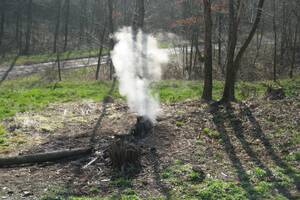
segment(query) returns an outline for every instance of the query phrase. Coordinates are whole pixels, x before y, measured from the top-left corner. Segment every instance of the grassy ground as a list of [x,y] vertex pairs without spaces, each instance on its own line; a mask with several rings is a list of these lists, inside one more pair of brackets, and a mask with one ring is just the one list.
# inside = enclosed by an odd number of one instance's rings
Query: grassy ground
[[[252,108],[260,118],[260,122],[264,125],[267,136],[256,139],[250,138],[251,132],[257,130],[247,126],[249,116],[238,108],[232,113],[223,108],[219,111],[208,116],[207,110],[203,109],[198,115],[193,112],[201,106],[189,107],[182,104],[182,112],[176,113],[182,117],[169,122],[173,126],[177,126],[176,130],[189,131],[189,127],[195,128],[199,126],[203,126],[198,136],[191,136],[192,145],[195,150],[193,156],[198,157],[194,160],[183,160],[177,159],[162,168],[159,172],[160,182],[169,187],[168,195],[169,199],[223,199],[227,200],[242,199],[249,199],[249,192],[252,199],[288,199],[277,192],[278,188],[292,187],[294,181],[300,181],[300,174],[289,166],[296,166],[300,159],[300,154],[296,147],[300,144],[298,124],[291,121],[296,119],[292,112],[288,113],[286,109],[291,107],[290,103],[294,103],[293,108],[299,108],[299,103],[292,98],[284,106],[284,102],[268,102],[261,100]],[[63,82],[57,83],[44,79],[42,75],[34,75],[29,77],[6,81],[0,87],[0,120],[14,115],[18,112],[41,110],[51,103],[68,102],[90,99],[94,101],[100,101],[106,96],[112,84],[110,81],[93,81],[94,68],[63,72]],[[161,101],[165,103],[172,103],[181,102],[188,99],[198,99],[203,89],[203,84],[199,81],[164,80],[153,85],[153,91],[159,94]],[[118,199],[129,200],[142,199],[138,190],[132,186],[135,180],[121,177],[114,180],[109,181],[109,187],[121,189],[121,193],[110,193],[105,198],[97,197],[69,197],[70,200],[89,200]],[[237,86],[237,99],[242,100],[254,97],[262,97],[269,82],[257,82],[253,83],[239,82]],[[272,144],[275,150],[282,153],[283,160],[277,163],[267,163],[270,167],[254,165],[248,166],[243,171],[239,167],[236,158],[242,159],[245,165],[250,164],[249,159],[258,159],[253,163],[258,163],[262,160],[267,161],[264,156],[265,153],[271,153],[271,157],[275,155],[267,144]],[[224,179],[206,174],[205,180],[201,171],[194,167],[194,161],[200,162],[204,159],[205,163],[211,160],[216,160],[214,164],[207,164],[208,169],[206,170],[208,174],[210,168],[215,171],[222,167],[217,164],[223,165]],[[294,80],[281,80],[280,83],[289,97],[299,96],[300,88],[300,76]],[[23,142],[22,135],[10,138],[4,136],[9,132],[0,124],[0,150],[10,144]],[[52,188],[41,200],[66,199],[62,194],[66,188]],[[226,167],[231,165],[225,162],[226,150],[238,172],[243,172],[240,176],[241,181],[225,177],[234,170]],[[214,100],[220,99],[223,88],[223,83],[219,81],[214,81]],[[99,193],[101,189],[91,186],[88,194]],[[237,155],[233,155],[229,145],[231,140],[233,146],[237,146]],[[210,157],[207,152],[202,149],[205,148],[213,148],[213,153]],[[116,98],[122,98],[117,90],[111,95]],[[156,196],[151,199],[166,199],[166,197]],[[260,144],[259,140],[268,138],[271,142],[264,141]],[[204,118],[211,123],[200,121]],[[224,150],[220,151],[220,146],[225,146]],[[260,149],[259,144],[267,146]],[[180,137],[177,143],[183,142]],[[281,113],[286,114],[280,117]],[[213,122],[217,125],[212,126]],[[285,152],[286,147],[289,151]]]
[[[93,77],[94,69],[80,69],[74,71],[68,72],[64,74],[63,81],[59,83],[48,82],[41,79],[41,75],[35,75],[14,80],[10,80],[3,83],[0,88],[0,119],[11,116],[18,112],[23,112],[42,108],[48,105],[49,103],[75,101],[82,99],[89,99],[97,101],[101,101],[107,94],[112,84],[110,81],[95,81],[90,78],[81,78],[84,77]],[[158,93],[162,102],[168,103],[173,102],[183,101],[187,99],[198,99],[203,89],[203,82],[198,81],[166,80],[153,85],[154,92]],[[243,100],[252,97],[258,97],[263,95],[266,89],[268,82],[259,82],[253,83],[239,82],[237,86],[237,100]],[[287,96],[297,95],[299,92],[300,78],[293,80],[281,80],[281,84],[284,86]],[[223,88],[223,82],[215,81],[213,91],[213,98],[216,100],[220,98]],[[116,98],[121,98],[116,89],[113,95]]]

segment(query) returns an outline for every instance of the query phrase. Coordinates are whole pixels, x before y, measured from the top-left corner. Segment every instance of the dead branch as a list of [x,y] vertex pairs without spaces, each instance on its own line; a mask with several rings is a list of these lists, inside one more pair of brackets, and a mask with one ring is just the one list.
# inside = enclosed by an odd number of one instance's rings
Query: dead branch
[[92,152],[92,148],[77,148],[79,149],[63,150],[51,152],[40,153],[34,154],[17,156],[13,157],[0,158],[0,167],[6,167],[18,165],[29,164],[33,164],[56,161],[64,159],[71,159],[77,158],[80,156],[88,155]]

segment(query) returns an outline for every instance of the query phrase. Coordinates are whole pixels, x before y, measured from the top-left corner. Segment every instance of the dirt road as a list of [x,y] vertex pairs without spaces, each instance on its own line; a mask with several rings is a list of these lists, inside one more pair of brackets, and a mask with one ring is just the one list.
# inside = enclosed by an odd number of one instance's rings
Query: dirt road
[[[13,65],[9,66],[5,66],[0,68],[0,78],[3,79],[6,75],[6,79],[9,79],[21,76],[24,76],[39,72],[45,71],[45,70],[53,68],[57,68],[57,62],[48,62],[44,63],[41,63],[29,65],[17,65],[13,66]],[[98,58],[94,57],[90,58],[86,58],[70,60],[64,60],[60,62],[62,70],[69,69],[73,69],[92,66],[97,65]],[[106,62],[108,56],[104,56],[102,59],[102,64]]]

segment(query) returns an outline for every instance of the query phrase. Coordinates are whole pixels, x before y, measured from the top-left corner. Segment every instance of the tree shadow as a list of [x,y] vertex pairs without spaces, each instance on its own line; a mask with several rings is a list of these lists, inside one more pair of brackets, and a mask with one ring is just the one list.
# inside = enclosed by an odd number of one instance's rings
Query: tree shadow
[[243,104],[241,106],[241,112],[243,116],[247,117],[250,122],[252,126],[252,128],[251,135],[257,139],[260,140],[267,152],[276,165],[284,170],[283,173],[287,176],[292,179],[298,191],[300,191],[300,177],[296,175],[296,171],[281,159],[276,153],[272,144],[263,131],[259,123],[253,115],[250,108],[247,105]]
[[171,197],[170,188],[169,188],[162,182],[162,178],[160,172],[160,166],[161,160],[160,162],[159,156],[156,151],[152,151],[150,154],[150,155],[152,162],[153,170],[155,178],[155,182],[156,184],[160,189],[163,194],[167,200],[171,200],[172,199]]
[[212,107],[211,111],[210,111],[213,117],[213,121],[219,133],[226,152],[233,166],[234,167],[242,187],[246,191],[248,199],[256,199],[256,193],[252,184],[250,178],[245,169],[241,161],[237,155],[234,148],[233,143],[232,145],[231,140],[225,127],[226,116],[221,112],[221,108],[217,105],[216,105]]
[[271,170],[260,160],[258,156],[251,147],[251,144],[247,141],[245,137],[245,133],[246,127],[244,127],[242,122],[239,118],[234,112],[234,109],[230,106],[226,106],[225,109],[229,123],[232,128],[235,135],[238,139],[244,150],[245,150],[252,162],[265,171],[268,178],[273,183],[274,183],[275,188],[283,195],[289,199],[293,199],[294,198],[287,188],[282,185],[279,184],[280,180],[276,179]]
[[90,139],[90,146],[93,148],[95,148],[95,145],[97,132],[101,126],[101,124],[107,112],[108,104],[110,103],[109,101],[109,97],[110,99],[115,89],[117,82],[116,78],[114,78],[113,81],[112,85],[110,89],[105,97],[102,102],[102,107],[101,114],[97,120],[97,121],[93,129]]
[[18,60],[19,56],[18,54],[13,60],[12,63],[11,63],[9,68],[4,74],[1,78],[0,83],[0,85],[6,80],[9,74],[13,69],[15,65],[17,60]]

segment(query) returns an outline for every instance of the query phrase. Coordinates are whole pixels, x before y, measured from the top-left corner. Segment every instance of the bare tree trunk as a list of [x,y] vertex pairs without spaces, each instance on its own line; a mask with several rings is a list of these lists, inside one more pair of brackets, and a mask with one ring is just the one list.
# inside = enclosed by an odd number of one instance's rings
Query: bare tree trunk
[[68,42],[69,28],[69,23],[70,7],[70,0],[65,0],[65,7],[64,5],[65,9],[64,8],[65,12],[65,25],[64,30],[65,28],[64,33],[64,49],[63,47],[64,53],[67,49]]
[[99,45],[101,45],[99,49],[98,59],[96,73],[96,80],[99,80],[99,75],[100,71],[101,63],[103,48],[104,45],[103,45],[105,37],[106,32],[106,28],[105,26],[101,35],[101,42],[100,40],[101,44]]
[[60,26],[60,21],[61,11],[61,7],[62,1],[60,0],[55,0],[54,2],[56,6],[57,12],[56,19],[56,23],[54,35],[53,51],[53,53],[56,53],[57,51],[57,43],[59,34]]
[[229,25],[228,42],[226,70],[225,84],[224,89],[223,96],[221,100],[222,101],[226,102],[235,100],[235,93],[234,89],[235,83],[236,73],[234,63],[234,59],[235,51],[237,40],[237,20],[235,15],[234,0],[229,0]]
[[136,32],[139,29],[143,29],[144,25],[145,12],[144,1],[145,0],[136,0],[136,7],[135,14],[133,22],[133,28]]
[[[113,14],[113,10],[114,0],[107,0],[108,4],[108,22],[109,34],[112,35],[114,32]],[[113,78],[114,69],[110,53],[109,55],[109,68],[110,72],[109,77],[111,81]],[[112,37],[111,37],[109,43],[110,50],[113,50],[115,43]]]
[[185,47],[186,46],[182,45],[182,73],[183,79],[185,76]]
[[29,53],[31,40],[32,24],[32,0],[28,0],[27,7],[27,22],[25,23],[27,23],[26,27],[27,25],[25,44],[25,48],[23,53],[26,55],[30,54]]
[[220,69],[223,76],[225,75],[225,71],[223,66],[222,63],[222,14],[219,14],[218,17],[218,65]]
[[[285,66],[286,64],[286,58],[285,56],[287,48],[287,22],[288,24],[287,15],[287,11],[286,0],[281,0],[282,6],[282,14],[281,18],[282,18],[281,28],[280,45],[280,57],[279,61],[282,66]],[[277,10],[276,9],[276,2],[273,1],[273,10],[274,16],[273,20],[277,20],[276,17]],[[277,23],[275,22],[273,21],[273,23]]]
[[274,41],[274,45],[273,62],[273,81],[276,82],[277,80],[277,33],[276,16],[276,3],[275,1],[277,0],[273,0],[273,27]]
[[1,3],[1,15],[0,30],[0,46],[1,50],[5,50],[2,47],[2,45],[4,34],[5,17],[7,15],[5,14],[6,8],[6,0],[2,0]]
[[21,45],[22,47],[21,42],[22,42],[21,39],[21,22],[22,18],[21,20],[22,10],[22,3],[20,3],[22,2],[18,3],[18,5],[17,9],[15,13],[16,17],[16,32],[15,37],[16,45],[18,53],[21,53]]
[[197,28],[195,32],[194,44],[195,48],[195,52],[193,64],[194,73],[194,77],[195,79],[199,78],[199,72],[198,74],[199,70],[198,72],[199,69],[197,67],[199,58],[198,57],[200,53],[198,52],[199,48],[198,49],[199,44],[199,40],[198,42],[199,36],[199,29]]
[[192,74],[193,62],[193,57],[194,41],[194,33],[192,34],[191,43],[189,55],[189,63],[188,68],[189,80],[193,79],[192,78]]
[[57,60],[58,74],[59,81],[62,81],[61,72],[60,58],[60,55],[58,51],[57,50],[56,56],[57,54]]
[[299,21],[298,19],[297,24],[295,28],[295,31],[293,45],[292,59],[290,71],[289,76],[291,78],[293,78],[293,75],[295,63],[296,55],[297,43],[299,28]]
[[87,9],[87,0],[81,0],[80,3],[81,8],[80,13],[80,19],[79,36],[78,47],[80,48],[82,44],[83,40],[85,37],[86,25]]
[[189,78],[189,55],[188,48],[188,44],[186,44],[185,49],[185,64],[186,70],[188,74],[187,73],[188,76],[188,80]]
[[213,85],[212,76],[212,27],[211,8],[211,1],[209,0],[203,0],[204,8],[205,29],[205,50],[204,55],[205,59],[204,78],[204,87],[202,95],[202,99],[207,101],[211,101],[212,99],[212,89]]
[[229,0],[229,5],[230,9],[229,13],[230,17],[229,40],[229,49],[227,61],[227,70],[224,90],[222,99],[221,101],[225,102],[234,101],[235,99],[235,85],[237,73],[238,69],[239,69],[242,58],[245,52],[253,38],[255,34],[257,28],[261,19],[262,13],[262,9],[264,4],[264,0],[259,0],[256,17],[251,29],[251,30],[247,38],[241,47],[234,60],[235,51],[237,40],[238,24],[239,24],[242,7],[242,5],[240,5],[241,1],[238,1],[238,7],[239,11],[237,17],[235,17],[234,5],[234,1],[233,0]]
[[260,54],[260,49],[261,47],[264,34],[264,19],[261,26],[261,28],[260,32],[257,32],[256,43],[256,54],[254,58],[253,64],[254,68],[256,67],[256,63],[258,58]]

